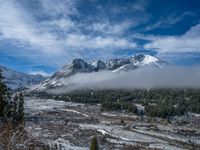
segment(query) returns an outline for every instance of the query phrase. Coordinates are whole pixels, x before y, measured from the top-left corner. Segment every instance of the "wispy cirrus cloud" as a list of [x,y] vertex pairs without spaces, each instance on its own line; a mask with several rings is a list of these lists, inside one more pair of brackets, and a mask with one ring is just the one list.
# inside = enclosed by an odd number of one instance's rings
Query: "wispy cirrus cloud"
[[77,5],[78,0],[59,0],[55,1],[49,0],[37,0],[40,4],[42,7],[41,11],[47,15],[48,16],[49,16],[53,18],[63,17],[67,18],[71,15],[76,15],[74,14],[78,15],[78,11],[76,7]]
[[35,22],[31,17],[26,14],[29,12],[24,11],[21,7],[16,1],[12,0],[10,1],[1,1],[0,12],[1,16],[0,17],[0,26],[1,40],[9,40],[14,41],[17,43],[24,44],[24,46],[30,47],[36,49],[34,50],[41,49],[43,50],[39,52],[48,52],[55,53],[54,49],[57,47],[59,51],[60,47],[59,48],[60,42],[56,40],[56,37],[47,32],[43,32],[43,30],[40,25]]
[[151,38],[151,42],[145,45],[144,46],[145,49],[154,49],[162,53],[175,53],[192,52],[200,52],[200,23],[192,27],[184,34],[180,36],[152,36]]
[[191,12],[185,12],[179,15],[174,14],[170,15],[166,15],[165,18],[163,15],[162,18],[160,20],[155,23],[151,25],[149,25],[145,27],[145,31],[149,31],[151,30],[163,28],[167,28],[171,27],[175,24],[179,22],[188,17],[195,16],[195,13]]
[[125,33],[130,27],[133,27],[137,25],[133,22],[129,21],[127,21],[117,24],[113,24],[113,25],[109,23],[93,23],[89,28],[94,31],[103,33],[104,34],[119,35],[121,35]]
[[149,4],[149,2],[145,0],[135,0],[134,2],[130,2],[125,4],[126,5],[115,6],[117,5],[112,6],[112,11],[117,14],[123,13],[126,12],[131,12],[143,14],[143,15],[147,15],[146,8]]

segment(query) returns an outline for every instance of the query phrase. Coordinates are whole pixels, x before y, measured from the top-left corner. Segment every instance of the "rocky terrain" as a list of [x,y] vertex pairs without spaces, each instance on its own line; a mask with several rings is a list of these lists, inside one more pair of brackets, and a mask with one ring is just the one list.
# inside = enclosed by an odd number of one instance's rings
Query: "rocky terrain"
[[30,87],[31,86],[39,84],[41,82],[47,78],[43,76],[38,74],[39,75],[35,75],[27,74],[13,70],[3,66],[0,66],[0,68],[2,71],[4,78],[5,76],[5,81],[8,87],[13,90],[21,89]]
[[53,149],[57,148],[63,150],[73,149],[74,150],[88,149],[92,137],[97,136],[100,149],[150,149],[176,150],[191,149],[196,150],[200,148],[200,129],[198,125],[200,122],[200,116],[196,115],[195,117],[196,123],[189,126],[186,124],[177,124],[179,122],[169,123],[165,120],[154,118],[142,117],[131,114],[128,114],[116,112],[100,112],[100,105],[93,105],[76,103],[60,101],[56,101],[52,99],[40,99],[33,97],[26,97],[25,103],[26,117],[26,129],[29,133],[33,134],[35,138],[49,145]]
[[128,58],[115,59],[111,59],[106,61],[96,60],[91,62],[87,62],[82,59],[74,59],[73,61],[66,65],[56,72],[49,78],[37,86],[36,86],[30,90],[35,91],[44,91],[50,89],[66,86],[70,88],[70,85],[67,84],[67,80],[74,75],[78,73],[90,73],[104,71],[109,71],[115,73],[125,72],[132,71],[138,68],[148,67],[159,68],[165,66],[167,63],[155,57],[148,55],[140,54],[138,54]]

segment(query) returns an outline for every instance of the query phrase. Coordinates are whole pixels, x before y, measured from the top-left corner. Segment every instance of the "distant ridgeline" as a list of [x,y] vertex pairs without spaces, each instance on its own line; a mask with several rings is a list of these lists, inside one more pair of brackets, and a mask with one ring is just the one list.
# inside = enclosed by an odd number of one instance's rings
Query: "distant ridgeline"
[[16,91],[20,91],[20,90],[28,88],[30,86],[38,84],[42,81],[46,79],[47,78],[43,76],[38,74],[39,75],[35,75],[27,74],[11,69],[7,68],[8,67],[2,66],[0,64],[0,70],[2,71],[2,75],[5,79],[4,80],[9,89]]
[[78,90],[63,94],[51,94],[43,92],[35,92],[34,95],[43,98],[52,98],[58,100],[73,101],[71,102],[84,103],[96,104],[98,103],[102,104],[100,108],[104,111],[125,111],[134,113],[138,113],[137,109],[136,104],[141,104],[145,109],[145,114],[148,116],[166,118],[178,115],[182,115],[188,112],[200,113],[200,89],[159,89],[141,90],[136,90]]

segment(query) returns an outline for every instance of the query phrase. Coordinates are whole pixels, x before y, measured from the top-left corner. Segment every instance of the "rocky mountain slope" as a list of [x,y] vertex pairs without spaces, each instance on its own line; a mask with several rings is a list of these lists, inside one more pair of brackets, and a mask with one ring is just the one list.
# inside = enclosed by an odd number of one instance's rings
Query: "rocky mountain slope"
[[47,78],[43,76],[38,74],[39,75],[33,75],[27,74],[13,70],[8,68],[4,66],[0,66],[0,68],[2,71],[3,76],[5,77],[5,81],[8,87],[13,90],[22,89],[33,85],[37,85],[38,84],[46,79]]
[[122,72],[126,72],[137,69],[137,68],[146,67],[159,67],[159,68],[167,64],[167,63],[155,57],[148,55],[140,54],[138,54],[128,58],[116,59],[111,59],[106,61],[96,60],[92,62],[87,62],[82,59],[75,59],[71,62],[63,67],[49,78],[37,86],[30,90],[42,91],[43,90],[50,89],[58,87],[62,87],[63,80],[68,79],[68,77],[75,75],[77,73],[89,73],[103,71],[109,71],[115,73]]

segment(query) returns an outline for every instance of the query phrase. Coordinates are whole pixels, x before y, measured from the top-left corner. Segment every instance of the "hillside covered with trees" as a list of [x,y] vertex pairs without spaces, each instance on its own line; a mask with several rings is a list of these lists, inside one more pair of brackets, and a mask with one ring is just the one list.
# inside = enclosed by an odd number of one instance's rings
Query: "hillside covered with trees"
[[29,134],[28,133],[24,128],[25,121],[24,116],[24,98],[22,93],[11,93],[10,89],[7,87],[5,82],[4,81],[4,77],[2,76],[2,72],[0,69],[0,132],[0,149],[4,150],[23,149],[40,149],[44,150],[47,149],[47,146],[33,138],[30,138]]
[[172,116],[178,115],[182,115],[188,112],[200,113],[200,89],[151,89],[147,90],[141,89],[135,90],[83,90],[68,92],[70,93],[60,94],[38,93],[34,93],[35,96],[46,98],[53,98],[58,100],[62,100],[75,102],[82,103],[97,104],[101,104],[102,110],[111,111],[124,111],[130,112],[137,113],[137,109],[135,104],[140,104],[145,107],[145,112],[147,116],[166,118]]

